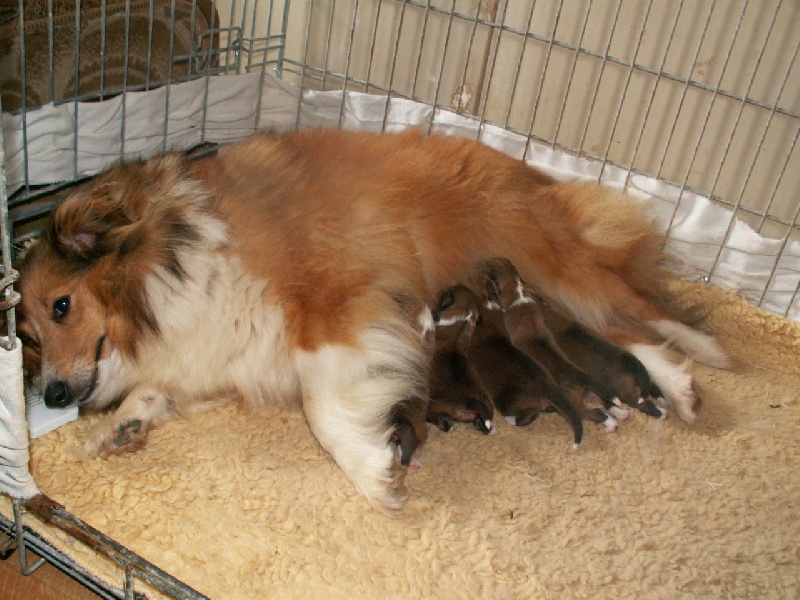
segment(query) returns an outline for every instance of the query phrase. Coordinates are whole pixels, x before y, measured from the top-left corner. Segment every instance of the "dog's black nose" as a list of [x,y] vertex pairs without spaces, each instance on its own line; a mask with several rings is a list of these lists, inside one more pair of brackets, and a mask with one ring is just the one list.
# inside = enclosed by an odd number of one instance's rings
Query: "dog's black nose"
[[44,396],[45,405],[51,408],[62,408],[68,406],[71,400],[71,396],[68,387],[63,381],[58,380],[52,382],[47,385]]

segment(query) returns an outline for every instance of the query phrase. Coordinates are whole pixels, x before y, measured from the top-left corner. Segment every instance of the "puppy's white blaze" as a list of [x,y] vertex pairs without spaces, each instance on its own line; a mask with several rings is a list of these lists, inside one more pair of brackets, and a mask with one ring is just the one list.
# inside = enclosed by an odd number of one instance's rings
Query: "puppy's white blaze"
[[638,405],[644,404],[645,400],[643,397],[640,397],[637,402]]
[[392,432],[387,416],[398,400],[407,397],[422,388],[421,370],[414,367],[423,361],[419,348],[408,343],[403,331],[371,327],[360,336],[361,350],[343,346],[327,346],[315,351],[297,351],[295,359],[303,392],[303,405],[310,427],[322,445],[333,457],[347,477],[372,506],[384,512],[400,509],[404,500],[397,492],[392,469],[395,460],[394,451],[389,441]]
[[424,340],[428,335],[435,330],[436,325],[433,318],[431,310],[426,306],[420,313],[418,317],[418,322],[421,332],[421,336]]
[[622,408],[618,406],[613,406],[608,409],[611,415],[620,420],[626,420],[630,417],[630,412],[626,409]]
[[467,315],[463,316],[459,316],[444,318],[440,319],[437,323],[437,327],[445,327],[453,325],[460,322],[467,321],[471,320],[471,312]]
[[485,424],[486,429],[491,432],[492,426],[491,420],[487,419],[486,419],[484,424]]
[[695,396],[692,387],[692,379],[689,369],[690,363],[686,362],[680,365],[674,363],[670,358],[668,350],[664,347],[644,344],[633,344],[626,348],[641,361],[658,387],[662,392],[668,404],[674,408],[680,418],[687,423],[693,422],[696,417],[694,410]]
[[710,366],[718,368],[727,369],[731,367],[731,361],[728,354],[715,338],[679,322],[670,320],[658,320],[649,323],[656,331],[668,341],[674,344],[684,352],[696,360]]
[[612,403],[617,406],[622,406],[622,403],[618,397],[614,397],[612,400]]
[[517,279],[516,289],[517,293],[517,298],[511,304],[508,309],[510,309],[520,305],[531,304],[535,302],[533,299],[525,295],[525,288],[523,282],[519,279]]

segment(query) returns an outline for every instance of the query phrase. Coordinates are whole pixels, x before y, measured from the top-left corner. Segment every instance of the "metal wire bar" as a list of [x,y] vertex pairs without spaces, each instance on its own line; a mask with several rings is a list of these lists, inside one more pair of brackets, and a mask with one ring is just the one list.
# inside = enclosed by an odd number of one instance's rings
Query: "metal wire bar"
[[388,91],[387,91],[381,130],[385,132],[391,102],[392,86],[396,71],[398,53],[406,11],[408,3],[404,0],[401,5],[400,15],[397,27],[392,64],[390,68]]
[[[491,52],[491,42],[489,45],[490,50],[491,62],[485,82],[483,86],[485,88],[482,94],[482,99],[481,108],[479,112],[479,135],[486,121],[486,110],[496,67],[502,39],[503,28],[490,28],[494,43],[494,50]],[[501,26],[505,22],[509,2],[503,2],[503,10],[500,19]],[[534,0],[531,4],[536,4]]]
[[46,562],[44,558],[41,558],[33,564],[29,565],[28,560],[27,549],[22,520],[21,507],[21,500],[15,498],[11,500],[14,517],[15,531],[15,536],[17,543],[17,549],[20,568],[20,572],[25,576],[29,576],[39,568]]
[[[312,22],[315,4],[313,0],[308,3],[308,9],[306,29],[306,34],[303,55],[303,61],[300,76],[299,91],[298,98],[302,99],[306,83],[306,77],[305,72],[308,62]],[[300,124],[302,102],[298,100],[297,105],[295,119],[295,129],[299,128]],[[374,47],[374,38],[373,45]]]
[[74,79],[75,77],[73,108],[73,173],[72,178],[76,179],[78,175],[77,156],[78,158],[78,137],[79,115],[79,104],[77,99],[79,94],[80,76],[80,41],[81,21],[80,17],[81,13],[81,0],[76,0],[75,13],[75,29],[74,46],[75,66]]
[[341,127],[344,117],[344,112],[346,101],[347,86],[350,68],[353,49],[357,20],[357,16],[359,4],[358,0],[354,0],[352,15],[349,30],[348,43],[345,68],[345,77],[342,86],[342,93],[338,121],[338,126]]
[[326,89],[326,78],[328,70],[328,64],[330,52],[334,18],[336,11],[336,0],[331,0],[328,23],[326,34],[326,39],[323,56],[323,69],[322,90]]
[[[2,256],[2,271],[0,281],[0,308],[4,313],[6,325],[6,337],[0,336],[0,347],[7,351],[16,348],[16,324],[14,306],[19,300],[19,294],[14,291],[13,285],[17,278],[17,273],[12,269],[11,254],[11,233],[8,215],[5,163],[5,156],[2,131],[0,127],[0,252]],[[2,109],[0,97],[0,112]]]
[[[265,30],[266,40],[272,39],[272,20],[274,8],[273,0],[269,0],[269,6],[266,18]],[[263,90],[266,77],[266,68],[268,60],[268,56],[269,48],[267,43],[264,50],[264,59],[261,64],[259,84],[259,90]],[[258,130],[260,126],[260,122],[262,101],[262,94],[260,93],[256,97],[255,118],[254,129]],[[286,19],[288,15],[288,5],[285,5],[283,18]],[[285,31],[285,22],[282,31]],[[281,48],[285,45],[282,41]],[[254,13],[254,21],[256,16]]]
[[427,35],[427,29],[429,18],[431,11],[430,0],[428,0],[426,5],[424,8],[424,12],[422,28],[420,38],[419,50],[417,54],[417,59],[412,84],[410,96],[416,99],[416,91],[419,73],[420,73],[422,57],[422,52]]
[[148,38],[146,62],[145,85],[145,89],[150,89],[150,75],[152,67],[152,54],[154,45],[153,40],[155,21],[155,8],[154,4],[155,0],[150,0],[148,16]]
[[[770,285],[777,271],[778,265],[791,236],[793,226],[796,227],[800,216],[800,203],[799,201],[791,224],[788,228],[772,266],[768,280],[764,287],[761,295],[758,301],[758,305],[761,306],[764,300]],[[797,142],[800,135],[800,126],[796,131],[789,151],[786,156],[772,194],[774,196],[782,181],[788,165],[796,147]],[[795,294],[787,306],[786,312],[783,316],[787,316],[797,294],[797,288]],[[797,283],[800,287],[800,282]]]
[[[691,173],[692,168],[698,155],[715,101],[717,97],[717,93],[713,93],[709,102],[704,121],[693,152],[682,184],[667,229],[667,235],[671,231],[682,200],[684,191]],[[719,76],[717,81],[716,88],[720,89],[729,61],[731,55],[742,24],[748,3],[748,0],[744,0],[741,12]],[[665,149],[665,155],[668,148],[667,146]],[[662,169],[659,168],[659,175]]]
[[429,133],[432,129],[434,119],[442,84],[447,55],[451,38],[452,28],[454,20],[455,10],[455,0],[452,0],[444,43],[444,48],[442,53],[442,57],[440,65],[440,70],[434,95],[433,104],[427,129]]
[[369,88],[372,77],[371,77],[377,39],[378,26],[380,21],[381,11],[383,4],[383,0],[378,0],[375,14],[375,18],[372,30],[372,40],[370,48],[369,57],[367,68],[365,92],[369,93]]
[[[120,139],[120,161],[125,157],[126,135],[127,97],[126,91],[128,84],[128,72],[130,48],[130,23],[131,19],[130,4],[130,0],[126,0],[125,5],[125,33],[123,57],[122,91],[121,98]],[[148,63],[147,68],[147,72],[149,77],[150,66]]]
[[[528,40],[523,35],[514,74],[511,91],[504,120],[503,127],[507,129],[509,126],[511,112],[517,89],[517,85],[520,79],[520,74],[525,51],[527,47]],[[531,2],[528,16],[526,30],[530,30],[533,16],[536,5],[536,0]],[[504,30],[501,27],[501,34]]]
[[[20,33],[20,85],[21,101],[22,133],[24,188],[25,192],[30,190],[30,178],[28,154],[27,119],[27,78],[26,57],[27,53],[26,44],[26,36]],[[25,32],[24,0],[19,0],[17,7],[19,25],[17,29],[21,32]],[[52,73],[51,75],[51,85],[52,83]],[[5,173],[3,176],[5,182]]]
[[618,0],[611,28],[603,55],[599,74],[595,82],[595,86],[592,94],[590,107],[584,125],[583,131],[575,154],[580,156],[583,152],[583,149],[586,138],[598,96],[599,89],[607,63],[609,62],[611,45],[617,25],[623,0]]
[[[752,169],[748,172],[730,217],[729,222],[708,275],[712,277],[716,270],[723,249],[726,245],[737,219],[737,211],[742,201]],[[740,102],[733,128],[729,137],[711,187],[709,192],[713,195],[716,190],[719,180],[741,120],[742,113],[745,105]],[[750,77],[745,95],[749,94],[757,74],[779,12],[781,7],[778,3]],[[750,166],[754,165],[758,155],[757,151]],[[788,71],[784,79],[789,76]]]
[[[52,103],[55,95],[54,82],[54,67],[55,63],[54,54],[54,36],[53,21],[54,17],[53,6],[53,0],[48,0],[48,16],[47,23],[48,49],[49,99]],[[25,86],[24,81],[22,86],[24,91]],[[24,31],[24,28],[20,28],[20,31]],[[24,35],[19,37],[24,39]]]
[[587,8],[584,17],[578,42],[573,56],[573,60],[571,65],[566,89],[564,93],[558,117],[551,147],[554,148],[558,138],[567,102],[571,88],[575,71],[586,31],[593,3],[593,0],[589,0]]
[[137,578],[159,591],[169,595],[174,598],[197,600],[203,600],[207,597],[146,560],[68,512],[61,506],[42,493],[23,502],[22,506],[45,523],[58,528],[108,559]]
[[466,108],[466,106],[461,106],[466,83],[467,74],[472,53],[476,31],[482,7],[483,0],[479,0],[476,5],[476,9],[475,17],[473,21],[468,44],[460,86],[456,89],[457,99],[454,108],[457,114],[461,114]]
[[104,100],[105,69],[106,45],[106,31],[107,17],[106,12],[107,0],[101,0],[100,22],[101,32],[100,55],[99,77],[100,99]]
[[633,57],[631,61],[631,66],[628,70],[622,94],[619,103],[610,134],[609,135],[600,170],[598,181],[601,181],[606,167],[614,138],[622,111],[629,87],[633,71],[633,66],[636,62],[640,50],[643,37],[648,21],[653,2],[653,0],[649,0],[639,33]]
[[[202,105],[202,115],[200,127],[201,131],[200,139],[202,144],[206,139],[206,131],[208,104],[208,100],[210,84],[210,73],[212,60],[209,52],[209,56],[205,63],[205,74],[204,79],[205,83],[204,88],[204,97]],[[215,21],[217,13],[217,0],[212,0],[211,11],[211,20],[209,24],[210,30],[214,31],[216,25]]]
[[670,51],[685,0],[681,0],[672,25],[669,36],[653,87],[639,132],[632,154],[628,162],[629,166],[624,185],[626,188],[629,182],[633,167],[635,163],[646,126],[649,121],[650,112],[654,102],[659,85],[662,80],[662,75],[667,60],[670,55]]
[[[119,591],[109,588],[107,584],[101,581],[97,577],[85,570],[64,554],[57,550],[35,532],[23,527],[23,539],[26,547],[100,597],[106,600],[118,600],[123,596]],[[4,516],[0,514],[0,531],[17,541],[16,532],[16,521],[9,520]],[[142,597],[137,594],[137,599]]]
[[[559,4],[550,37],[547,43],[547,52],[544,63],[534,104],[528,129],[528,136],[532,134],[538,109],[546,78],[548,72],[547,68],[552,54],[553,45],[564,4],[562,0]],[[527,157],[529,146],[526,146],[523,156],[524,161]]]
[[172,71],[175,53],[174,54],[175,36],[176,10],[176,5],[175,0],[171,0],[170,7],[170,31],[168,49],[168,55],[166,81],[164,85],[165,90],[164,109],[164,119],[162,147],[162,151],[166,151],[168,146],[170,96],[172,81]]

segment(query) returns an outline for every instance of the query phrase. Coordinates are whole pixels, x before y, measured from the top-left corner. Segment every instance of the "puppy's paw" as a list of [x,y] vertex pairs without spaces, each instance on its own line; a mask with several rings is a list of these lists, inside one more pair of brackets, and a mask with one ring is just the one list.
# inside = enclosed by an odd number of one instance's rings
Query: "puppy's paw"
[[149,427],[148,423],[140,419],[128,419],[120,421],[113,419],[106,419],[96,424],[89,430],[84,445],[84,451],[90,455],[106,456],[138,451],[145,446]]

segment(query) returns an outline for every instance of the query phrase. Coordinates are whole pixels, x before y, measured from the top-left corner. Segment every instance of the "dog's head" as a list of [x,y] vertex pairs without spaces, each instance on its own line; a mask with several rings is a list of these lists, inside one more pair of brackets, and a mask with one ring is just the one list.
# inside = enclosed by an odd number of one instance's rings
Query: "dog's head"
[[52,213],[47,232],[27,252],[20,265],[22,299],[20,333],[26,346],[40,358],[40,384],[47,406],[61,407],[76,403],[99,408],[113,401],[121,391],[108,374],[118,371],[122,359],[135,359],[141,339],[159,333],[159,326],[148,295],[148,281],[154,276],[179,280],[186,276],[180,250],[197,242],[201,236],[186,217],[196,199],[191,187],[180,175],[180,157],[168,155],[153,160],[115,167],[74,193]]

